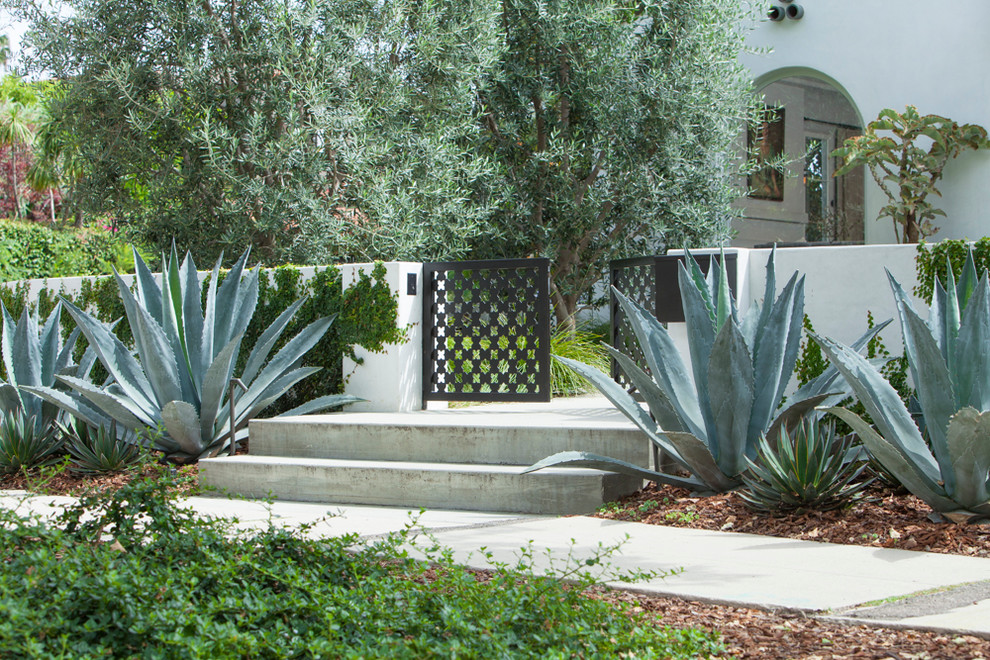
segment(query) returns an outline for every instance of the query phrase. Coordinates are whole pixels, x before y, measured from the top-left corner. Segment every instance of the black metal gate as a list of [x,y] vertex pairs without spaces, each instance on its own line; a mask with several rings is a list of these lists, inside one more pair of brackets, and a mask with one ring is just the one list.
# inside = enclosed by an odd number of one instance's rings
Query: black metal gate
[[423,397],[424,401],[547,401],[551,400],[550,361],[549,261],[545,258],[435,263],[424,264],[423,324]]
[[[684,316],[678,281],[678,263],[684,260],[684,256],[670,255],[642,257],[612,261],[610,265],[610,282],[624,295],[653,313],[661,323],[684,322]],[[622,311],[614,294],[610,298],[611,344],[633,359],[641,367],[646,368],[644,356],[640,350],[631,326]],[[737,255],[730,253],[725,256],[730,291],[735,295],[737,282]],[[718,254],[699,254],[694,256],[703,272],[707,274],[713,257],[718,260]],[[611,375],[618,382],[628,386],[628,382],[613,358]]]

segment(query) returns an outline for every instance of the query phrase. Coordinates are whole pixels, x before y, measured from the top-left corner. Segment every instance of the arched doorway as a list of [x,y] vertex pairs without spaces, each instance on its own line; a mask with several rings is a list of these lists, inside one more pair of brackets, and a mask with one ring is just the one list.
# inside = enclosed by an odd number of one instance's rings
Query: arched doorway
[[735,246],[750,246],[771,243],[858,243],[864,240],[864,208],[865,174],[862,168],[837,178],[832,175],[841,162],[831,155],[847,138],[862,134],[862,119],[842,88],[826,78],[804,72],[785,74],[763,76],[761,90],[765,107],[760,125],[747,131],[745,142],[748,152],[763,164],[750,174],[745,183],[748,192],[739,202],[740,219],[736,223]]

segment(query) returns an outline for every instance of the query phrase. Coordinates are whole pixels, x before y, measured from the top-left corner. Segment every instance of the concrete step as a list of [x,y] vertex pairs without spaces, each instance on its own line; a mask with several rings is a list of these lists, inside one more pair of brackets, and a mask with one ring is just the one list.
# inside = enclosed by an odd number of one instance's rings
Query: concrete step
[[397,461],[507,465],[530,465],[556,452],[568,450],[588,451],[645,466],[649,465],[650,450],[646,436],[615,410],[596,411],[596,416],[580,410],[518,412],[501,410],[489,412],[473,409],[406,413],[341,413],[255,421],[250,422],[250,455],[270,456]]
[[582,468],[551,468],[523,475],[524,465],[496,465],[264,456],[254,455],[254,440],[252,436],[252,454],[200,460],[200,483],[254,498],[270,496],[283,500],[406,507],[411,509],[426,508],[561,515],[590,513],[603,504],[635,491],[641,484],[640,479]]

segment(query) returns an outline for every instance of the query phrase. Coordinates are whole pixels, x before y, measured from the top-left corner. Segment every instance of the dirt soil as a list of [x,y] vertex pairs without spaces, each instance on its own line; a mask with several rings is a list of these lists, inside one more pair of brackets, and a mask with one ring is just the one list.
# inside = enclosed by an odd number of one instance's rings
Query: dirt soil
[[[603,518],[713,530],[732,531],[828,542],[920,550],[984,557],[990,556],[990,526],[963,526],[928,521],[929,507],[913,496],[881,487],[872,488],[865,499],[845,511],[796,513],[780,517],[758,515],[746,508],[735,493],[699,498],[682,489],[651,485],[596,514]],[[603,589],[594,596],[630,605],[635,611],[658,615],[658,625],[702,628],[719,632],[727,648],[725,658],[837,660],[845,658],[915,660],[990,658],[990,640],[968,636],[833,623],[818,620],[799,614],[726,606]],[[114,490],[131,478],[127,473],[86,478],[63,470],[34,476],[10,475],[0,477],[0,489],[28,490],[52,494],[77,495],[90,490]],[[197,469],[193,466],[180,469],[194,475]]]

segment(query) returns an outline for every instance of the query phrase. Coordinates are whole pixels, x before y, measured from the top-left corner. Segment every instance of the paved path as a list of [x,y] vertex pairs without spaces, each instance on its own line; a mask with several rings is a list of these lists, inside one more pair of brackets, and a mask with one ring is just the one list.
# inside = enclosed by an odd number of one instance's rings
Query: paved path
[[[311,522],[310,535],[326,536],[352,533],[371,538],[407,527],[415,517],[417,532],[428,534],[452,550],[459,561],[481,569],[489,565],[482,547],[494,561],[515,564],[523,547],[532,547],[535,569],[565,570],[569,558],[579,562],[594,556],[600,547],[622,542],[621,548],[608,559],[614,569],[625,571],[680,571],[677,575],[621,586],[652,594],[728,604],[803,611],[817,616],[899,627],[962,632],[990,638],[990,559],[810,542],[743,534],[663,527],[577,516],[561,518],[453,511],[410,512],[403,509],[279,502],[270,505],[254,501],[196,497],[182,501],[204,516],[236,518],[241,529],[275,524],[293,526]],[[29,497],[9,490],[0,496],[0,506],[49,516],[72,498],[44,496]]]

